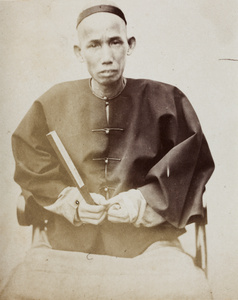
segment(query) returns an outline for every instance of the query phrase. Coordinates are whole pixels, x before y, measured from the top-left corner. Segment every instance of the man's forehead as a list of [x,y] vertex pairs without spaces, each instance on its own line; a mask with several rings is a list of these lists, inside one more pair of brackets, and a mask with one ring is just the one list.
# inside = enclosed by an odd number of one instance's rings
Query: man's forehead
[[126,27],[124,22],[119,17],[115,15],[102,12],[103,13],[97,13],[89,16],[82,21],[78,27],[78,31],[80,36],[84,38],[100,39],[101,35],[102,35],[106,34],[110,36],[118,36],[126,34]]

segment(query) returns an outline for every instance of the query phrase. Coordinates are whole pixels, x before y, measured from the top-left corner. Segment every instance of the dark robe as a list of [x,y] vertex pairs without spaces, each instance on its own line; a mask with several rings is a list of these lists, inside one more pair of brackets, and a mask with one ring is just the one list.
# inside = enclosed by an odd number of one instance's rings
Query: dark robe
[[[206,183],[214,170],[214,164],[208,146],[197,117],[189,101],[181,91],[170,85],[148,80],[128,79],[125,88],[119,96],[108,101],[100,99],[93,95],[89,86],[89,80],[83,80],[63,83],[55,86],[48,91],[35,102],[14,133],[12,141],[14,155],[16,162],[15,180],[24,190],[31,194],[39,205],[44,206],[54,203],[60,193],[65,187],[74,185],[58,160],[46,137],[47,133],[53,130],[57,132],[83,179],[89,191],[111,197],[129,189],[139,189],[150,206],[167,221],[153,228],[137,228],[130,224],[114,224],[106,221],[100,226],[87,225],[77,228],[62,219],[59,228],[54,223],[51,241],[53,248],[131,257],[140,253],[154,241],[164,239],[170,239],[182,233],[184,227],[198,216],[203,216],[202,197]],[[106,107],[109,107],[109,121],[106,117]],[[53,234],[56,230],[60,237]]]

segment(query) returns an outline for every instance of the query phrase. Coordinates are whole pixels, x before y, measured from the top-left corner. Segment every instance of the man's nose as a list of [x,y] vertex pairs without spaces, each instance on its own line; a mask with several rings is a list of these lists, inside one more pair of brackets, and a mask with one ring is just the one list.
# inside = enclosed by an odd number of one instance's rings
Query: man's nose
[[101,60],[102,64],[111,64],[113,61],[113,57],[112,50],[109,45],[103,45],[101,55]]

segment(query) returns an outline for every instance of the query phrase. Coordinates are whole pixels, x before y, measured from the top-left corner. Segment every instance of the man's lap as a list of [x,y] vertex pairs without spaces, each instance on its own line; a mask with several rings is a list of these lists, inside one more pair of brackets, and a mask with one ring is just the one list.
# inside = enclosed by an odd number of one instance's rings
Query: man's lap
[[210,299],[210,295],[209,288],[204,273],[194,265],[192,258],[182,251],[176,241],[171,242],[156,242],[142,254],[133,258],[120,258],[113,256],[97,255],[77,252],[53,250],[47,247],[40,247],[32,248],[27,255],[23,263],[17,267],[3,293],[1,299],[68,299],[118,299],[122,300],[137,299]]

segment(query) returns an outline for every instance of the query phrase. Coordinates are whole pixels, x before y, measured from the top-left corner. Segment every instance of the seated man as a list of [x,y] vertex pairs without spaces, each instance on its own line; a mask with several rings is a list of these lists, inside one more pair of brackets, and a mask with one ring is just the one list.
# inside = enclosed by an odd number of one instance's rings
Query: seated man
[[[136,43],[135,37],[127,37],[127,21],[122,11],[114,4],[109,5],[101,3],[87,8],[78,16],[77,25],[79,45],[75,47],[75,53],[87,66],[91,78],[56,85],[36,100],[14,133],[12,139],[14,156],[16,161],[15,181],[21,186],[26,202],[34,201],[39,209],[38,215],[32,215],[33,231],[33,246],[24,265],[18,273],[18,284],[15,276],[6,288],[5,295],[10,294],[9,299],[197,299],[209,299],[210,295],[203,273],[195,267],[190,257],[184,253],[177,238],[185,232],[184,226],[203,216],[202,197],[206,183],[214,170],[214,164],[205,138],[195,112],[184,94],[174,86],[150,80],[124,78],[123,74],[127,55],[132,53]],[[58,134],[80,174],[95,203],[88,205],[59,161],[46,136],[53,129]],[[26,292],[22,286],[31,286]]]

